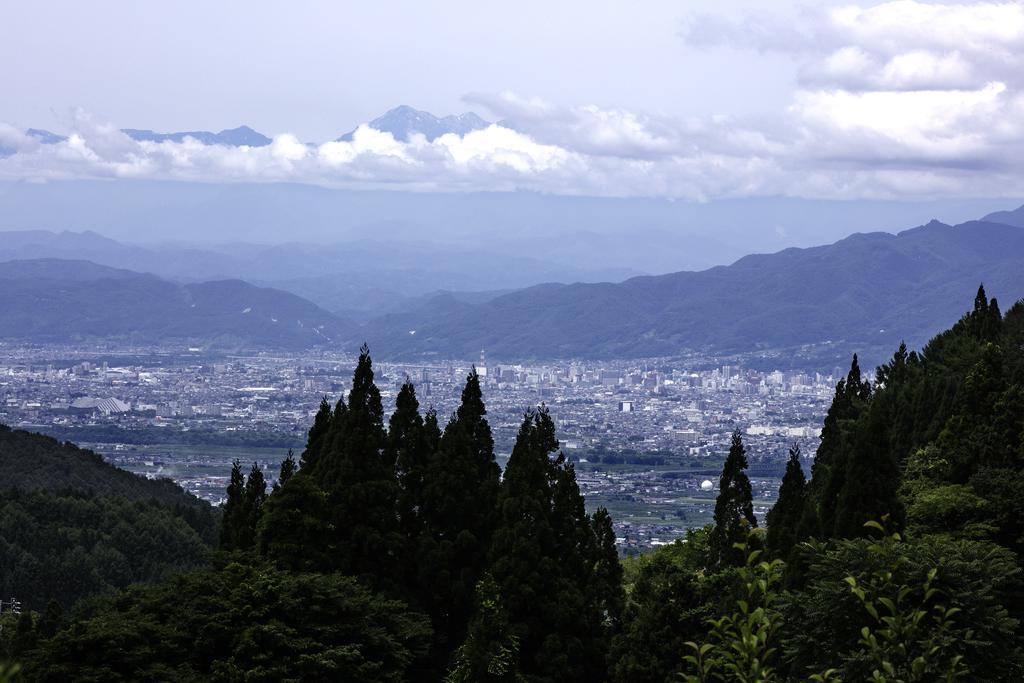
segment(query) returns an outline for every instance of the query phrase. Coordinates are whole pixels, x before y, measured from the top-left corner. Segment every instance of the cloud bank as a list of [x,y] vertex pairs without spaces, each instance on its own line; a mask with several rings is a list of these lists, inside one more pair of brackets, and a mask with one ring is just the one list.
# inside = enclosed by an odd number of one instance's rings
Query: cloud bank
[[693,17],[680,29],[681,39],[692,48],[729,48],[786,54],[800,66],[790,105],[769,117],[748,119],[726,116],[679,118],[598,106],[563,107],[514,93],[472,93],[465,100],[486,107],[503,122],[461,136],[449,133],[430,141],[414,134],[407,143],[363,125],[350,140],[307,145],[291,134],[277,135],[268,147],[230,147],[197,142],[139,142],[79,111],[72,119],[67,140],[49,145],[0,123],[0,179],[43,181],[76,178],[142,178],[208,182],[301,182],[333,187],[447,191],[530,191],[601,196],[649,196],[698,200],[773,195],[825,198],[920,198],[946,196],[1020,196],[1024,169],[1024,2],[937,3],[898,0],[869,7],[848,6],[806,10],[794,18],[754,13],[733,21],[710,15]]

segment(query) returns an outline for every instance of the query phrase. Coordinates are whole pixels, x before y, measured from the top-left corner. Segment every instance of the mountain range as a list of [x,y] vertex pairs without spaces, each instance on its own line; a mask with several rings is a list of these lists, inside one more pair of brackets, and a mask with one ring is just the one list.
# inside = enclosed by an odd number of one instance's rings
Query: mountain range
[[[391,133],[397,141],[408,142],[413,134],[423,134],[429,142],[443,135],[451,133],[461,136],[473,131],[486,128],[492,124],[472,112],[438,117],[428,112],[405,105],[399,105],[365,124],[378,131]],[[136,141],[166,142],[181,142],[187,138],[191,138],[203,144],[212,145],[261,147],[271,144],[272,139],[245,125],[217,132],[205,131],[158,132],[147,129],[124,128],[120,131]],[[67,140],[67,136],[39,128],[29,128],[24,133],[44,144],[56,144]],[[339,137],[337,141],[352,141],[355,129]],[[14,149],[0,148],[0,157],[14,153]]]
[[101,265],[150,273],[182,283],[218,279],[243,279],[259,285],[290,291],[342,316],[365,320],[380,314],[409,310],[422,304],[424,297],[443,290],[476,301],[544,281],[560,282],[621,280],[639,273],[633,269],[608,267],[591,269],[571,266],[564,262],[472,248],[446,248],[414,241],[392,242],[364,239],[325,245],[294,243],[271,245],[236,243],[199,247],[171,244],[141,246],[122,243],[88,230],[83,232],[30,230],[5,232],[0,247],[0,260],[51,258],[88,260]]
[[[918,345],[956,319],[980,282],[1007,306],[1024,295],[1024,207],[953,226],[936,221],[898,233],[858,233],[829,245],[745,256],[731,265],[609,282],[537,285],[513,291],[433,292],[429,275],[419,274],[421,290],[399,302],[369,304],[355,322],[343,315],[342,298],[367,298],[375,287],[387,292],[387,272],[400,273],[411,264],[398,257],[389,272],[387,248],[349,247],[350,264],[359,275],[347,281],[332,274],[330,247],[226,245],[219,251],[152,251],[115,242],[94,234],[15,233],[4,250],[23,259],[0,264],[0,338],[45,341],[63,341],[104,337],[143,342],[180,340],[192,344],[287,348],[326,346],[349,349],[366,339],[382,358],[473,358],[482,350],[499,359],[614,358],[674,355],[694,350],[734,353],[823,345],[841,355],[864,348],[890,349],[901,340]],[[274,283],[307,290],[312,299],[330,294],[334,313],[296,294],[235,279],[183,283],[81,260],[29,259],[40,254],[104,258],[170,268],[177,260],[194,270],[242,267],[270,278],[305,267],[305,275]],[[500,272],[501,262],[484,262],[484,268]],[[362,289],[345,292],[346,282],[356,282]]]
[[131,344],[167,344],[227,348],[273,348],[298,349],[341,342],[352,337],[355,326],[297,296],[278,290],[258,287],[240,280],[222,280],[181,285],[147,274],[107,267],[81,260],[37,259],[0,262],[0,338],[37,343],[113,340]]
[[901,339],[917,345],[956,319],[981,281],[1008,305],[1024,296],[1024,228],[979,220],[955,226],[934,222],[899,233],[858,233],[831,245],[744,257],[731,265],[700,271],[633,278],[617,284],[540,285],[472,305],[441,298],[411,314],[388,316],[372,324],[366,336],[376,348],[397,356],[442,355],[473,358],[482,348],[495,357],[640,357],[678,354],[685,349],[709,349],[724,353],[828,342],[855,350],[860,346],[894,347]]

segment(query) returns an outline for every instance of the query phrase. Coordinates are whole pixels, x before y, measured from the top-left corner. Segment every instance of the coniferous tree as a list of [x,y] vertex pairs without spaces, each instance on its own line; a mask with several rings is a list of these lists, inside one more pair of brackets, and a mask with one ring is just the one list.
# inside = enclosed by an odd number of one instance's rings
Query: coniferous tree
[[297,464],[292,449],[289,449],[286,458],[281,462],[278,479],[273,488],[275,492],[288,481],[297,470]]
[[226,500],[223,506],[220,540],[220,547],[224,550],[233,550],[238,548],[239,534],[244,522],[245,512],[245,480],[240,463],[237,459],[233,461],[229,484],[226,490]]
[[273,561],[282,568],[298,571],[320,571],[335,564],[337,543],[327,495],[304,470],[300,470],[267,499],[257,530],[257,541],[259,553]]
[[422,529],[416,548],[421,603],[432,617],[435,631],[435,653],[438,667],[443,667],[454,648],[462,641],[473,609],[476,583],[482,577],[485,567],[501,471],[494,458],[492,433],[488,424],[478,375],[474,369],[467,378],[459,407],[438,440],[435,414],[429,412],[424,423],[424,450],[429,453],[427,466],[422,482],[422,513],[419,517]]
[[386,435],[383,425],[383,410],[380,393],[376,386],[368,347],[364,344],[361,349],[347,403],[339,401],[331,418],[329,428],[323,436],[319,452],[310,466],[309,473],[326,493],[331,511],[330,522],[334,535],[335,554],[330,566],[324,567],[359,577],[373,587],[394,587],[402,544],[399,534],[396,509],[397,487],[394,468],[386,452]]
[[889,408],[892,400],[891,394],[886,393],[875,399],[859,421],[851,443],[851,455],[847,459],[843,485],[836,499],[835,520],[832,537],[849,538],[867,535],[864,524],[871,521],[877,521],[885,517],[891,530],[898,531],[902,529],[903,507],[898,495],[900,471],[899,464],[891,448]]
[[848,431],[869,403],[871,396],[871,385],[862,378],[857,355],[854,354],[847,377],[838,382],[833,400],[824,420],[820,443],[811,469],[812,477],[807,487],[804,509],[795,540],[799,542],[814,537],[825,539],[833,537],[838,498],[845,484],[850,450]]
[[407,379],[396,398],[396,408],[389,421],[388,438],[388,458],[394,463],[398,487],[398,516],[404,533],[410,538],[418,536],[421,529],[420,512],[423,506],[423,486],[431,453],[427,448],[427,437],[423,419],[420,414],[414,387]]
[[572,468],[561,454],[552,457],[558,446],[552,420],[545,408],[526,414],[502,480],[497,521],[490,553],[490,572],[498,586],[509,621],[509,633],[516,638],[519,648],[518,669],[527,680],[540,682],[601,680],[604,676],[603,632],[594,626],[603,623],[604,615],[599,609],[593,577],[596,540],[588,518],[582,511],[582,501]]
[[439,446],[442,437],[442,433],[438,421],[436,411],[431,407],[424,416],[424,447],[427,453],[432,454],[436,452]]
[[[598,655],[609,652],[612,641],[621,630],[625,599],[623,584],[623,569],[615,543],[615,535],[611,517],[606,508],[600,507],[593,515],[591,519],[594,536],[592,571],[590,578],[589,597],[591,613],[599,619],[596,629],[595,645],[597,645]],[[609,666],[614,665],[604,656]]]
[[308,433],[306,448],[300,456],[300,466],[305,469],[309,469],[315,464],[322,449],[324,440],[331,426],[333,413],[325,395],[321,400],[320,406]]
[[740,431],[736,430],[733,434],[729,453],[724,464],[719,486],[719,494],[716,501],[714,516],[714,527],[710,539],[711,560],[715,566],[719,567],[743,564],[744,559],[743,554],[732,546],[737,543],[745,543],[750,529],[756,527],[757,523],[753,510],[751,485],[745,471],[748,465]]
[[800,459],[801,455],[799,446],[794,445],[789,452],[789,458],[779,491],[778,499],[767,515],[766,521],[767,530],[765,542],[766,546],[776,557],[787,558],[797,541],[797,530],[804,507],[806,482]]
[[256,529],[263,510],[264,504],[267,498],[265,477],[260,467],[254,462],[245,483],[243,497],[243,506],[244,514],[239,515],[236,537],[235,549],[248,550],[254,548],[256,541]]

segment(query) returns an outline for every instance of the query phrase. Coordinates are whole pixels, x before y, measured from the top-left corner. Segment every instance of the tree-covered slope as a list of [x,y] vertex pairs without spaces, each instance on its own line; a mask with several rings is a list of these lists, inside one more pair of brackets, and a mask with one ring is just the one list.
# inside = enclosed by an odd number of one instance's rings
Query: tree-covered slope
[[118,468],[108,463],[98,454],[70,443],[63,443],[44,435],[16,429],[0,424],[0,490],[15,489],[26,491],[73,491],[99,496],[117,496],[133,501],[154,501],[166,506],[207,510],[210,506],[182,489],[170,479],[148,479]]
[[982,280],[1011,301],[1024,295],[1024,230],[1018,227],[980,221],[951,226],[934,222],[896,235],[885,233],[857,234],[827,246],[747,256],[733,264],[703,271],[634,278],[619,284],[542,285],[502,296],[480,305],[453,306],[443,300],[412,314],[386,317],[370,325],[366,335],[376,346],[396,355],[474,356],[482,349],[496,357],[606,357],[668,355],[695,348],[735,351],[833,341],[851,349],[923,342],[959,315],[958,299]]
[[6,598],[17,597],[26,608],[41,609],[52,599],[66,608],[86,596],[122,588],[133,582],[156,580],[206,562],[216,539],[219,514],[207,503],[192,496],[171,481],[145,479],[104,462],[98,454],[50,438],[0,425],[0,591]]

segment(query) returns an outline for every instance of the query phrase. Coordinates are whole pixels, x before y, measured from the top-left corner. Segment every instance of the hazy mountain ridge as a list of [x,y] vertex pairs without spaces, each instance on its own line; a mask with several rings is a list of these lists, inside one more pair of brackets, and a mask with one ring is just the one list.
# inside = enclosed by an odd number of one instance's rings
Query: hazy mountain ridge
[[785,347],[831,341],[849,346],[898,344],[901,339],[917,344],[957,318],[962,305],[955,293],[972,290],[982,281],[1008,305],[1024,295],[1024,231],[1014,226],[977,221],[954,226],[936,222],[894,235],[887,233],[856,234],[830,245],[743,257],[733,264],[703,271],[639,277],[617,284],[542,285],[505,295],[484,304],[453,309],[446,305],[427,307],[413,314],[388,316],[369,325],[366,337],[382,352],[403,356],[434,355],[472,357],[482,349],[497,358],[620,357],[671,355],[691,347],[730,351]]
[[1013,210],[1001,211],[994,212],[984,216],[981,221],[999,223],[1020,227],[1024,227],[1024,205]]
[[214,281],[182,285],[163,280],[153,275],[108,268],[84,261],[48,260],[0,262],[0,338],[38,342],[68,342],[95,339],[119,339],[132,343],[178,343],[227,348],[307,348],[342,339],[354,326],[307,301],[289,293],[253,285],[239,280]]
[[[832,242],[867,227],[894,232],[941,215],[948,222],[962,222],[1007,206],[1006,201],[863,202],[821,201],[774,198],[712,202],[701,204],[650,199],[619,199],[562,196],[523,192],[491,193],[418,193],[384,190],[346,190],[285,183],[219,184],[137,180],[123,181],[68,181],[39,184],[0,181],[0,229],[93,231],[128,244],[173,240],[209,245],[213,242],[279,243],[282,238],[310,244],[354,243],[368,238],[387,243],[423,244],[445,251],[481,250],[506,256],[539,259],[577,271],[626,271],[624,275],[699,270],[732,262],[748,253],[773,252],[791,246],[813,246]],[[533,279],[514,285],[520,287],[543,281],[596,281],[566,272],[566,277]],[[462,285],[438,283],[430,289],[465,289]],[[210,272],[190,276],[209,278]]]
[[310,300],[325,309],[365,319],[388,312],[408,310],[438,291],[469,292],[498,292],[512,290],[545,281],[580,281],[621,280],[638,273],[626,268],[597,268],[571,267],[553,261],[470,248],[448,249],[417,242],[394,243],[364,239],[330,245],[292,243],[269,245],[237,243],[200,248],[174,245],[137,246],[117,242],[92,231],[57,233],[37,230],[5,232],[0,247],[0,259],[83,259],[107,266],[145,272],[184,282],[217,279],[242,279],[261,286],[282,289]]
[[[1007,305],[1024,296],[1024,228],[978,220],[953,226],[936,221],[898,233],[858,233],[829,245],[745,256],[728,266],[634,278],[618,283],[543,284],[508,292],[439,292],[398,297],[388,288],[390,275],[404,273],[408,283],[429,284],[429,272],[409,273],[420,261],[436,258],[430,251],[402,254],[368,241],[353,249],[349,280],[318,269],[335,259],[330,248],[305,245],[225,245],[221,251],[180,250],[181,262],[226,268],[242,263],[269,276],[305,267],[307,276],[290,280],[289,287],[342,304],[330,307],[369,322],[359,326],[300,296],[234,279],[177,284],[158,277],[81,262],[37,260],[0,264],[0,336],[46,342],[105,337],[144,341],[176,339],[216,344],[300,348],[322,345],[347,348],[366,340],[385,357],[475,357],[483,348],[493,359],[670,356],[693,348],[728,353],[832,342],[840,354],[860,348],[920,343],[960,315],[962,294],[982,282]],[[7,251],[57,249],[62,253],[115,253],[143,268],[140,255],[158,260],[162,252],[122,245],[94,234],[16,233]],[[470,252],[466,262],[500,274],[502,263],[482,262]]]
[[[272,139],[244,125],[235,128],[222,130],[218,132],[206,131],[188,131],[164,133],[146,129],[123,128],[121,132],[136,141],[163,142],[183,142],[187,137],[206,145],[222,145],[236,147],[244,146],[257,147],[271,145]],[[66,136],[43,129],[29,128],[24,133],[38,140],[43,144],[56,144],[68,140]]]

